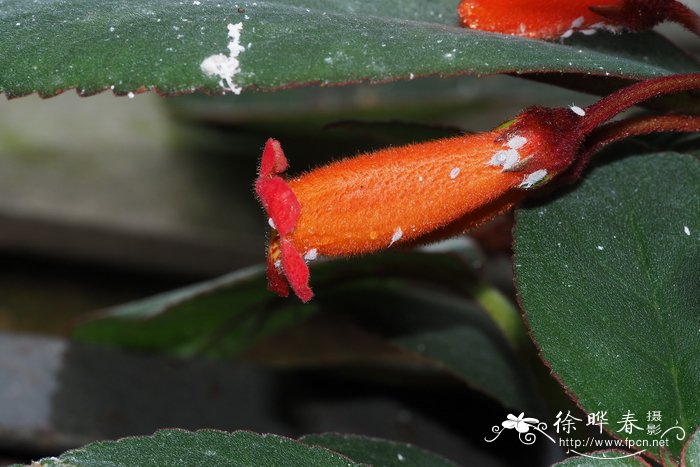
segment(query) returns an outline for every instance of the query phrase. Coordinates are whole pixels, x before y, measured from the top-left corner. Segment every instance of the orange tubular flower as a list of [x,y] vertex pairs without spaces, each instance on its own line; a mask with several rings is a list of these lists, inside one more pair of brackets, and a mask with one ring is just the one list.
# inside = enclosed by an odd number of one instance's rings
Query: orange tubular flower
[[[268,215],[272,231],[268,248],[267,264],[269,289],[282,296],[289,295],[289,286],[303,302],[310,300],[313,294],[309,286],[309,270],[306,263],[320,256],[340,256],[367,253],[390,247],[423,243],[459,234],[507,210],[523,199],[529,191],[565,172],[578,176],[592,154],[606,144],[626,136],[661,131],[696,131],[700,124],[697,118],[674,116],[625,122],[599,127],[614,116],[638,103],[655,96],[700,88],[700,73],[671,76],[640,82],[618,91],[584,109],[574,106],[564,109],[529,108],[514,119],[490,132],[444,139],[382,150],[339,161],[287,181],[280,176],[289,166],[278,141],[269,138],[264,149],[255,188],[257,195]],[[586,139],[599,128],[596,138]]]
[[308,301],[313,295],[308,285],[309,273],[305,262],[321,256],[342,256],[373,252],[385,248],[453,235],[475,226],[506,210],[523,197],[522,193],[558,174],[572,162],[575,148],[562,148],[563,128],[569,128],[579,116],[570,110],[533,108],[493,131],[386,149],[333,163],[288,181],[279,177],[288,165],[279,143],[273,139],[268,140],[262,158],[256,191],[269,216],[269,224],[274,230],[268,247],[268,276],[270,289],[282,296],[288,295],[287,281],[301,301]]
[[469,28],[541,39],[566,38],[579,31],[588,36],[601,29],[616,32],[624,30],[639,31],[649,29],[664,21],[678,22],[690,30],[700,35],[700,18],[690,9],[676,0],[462,0],[457,10],[463,25]]

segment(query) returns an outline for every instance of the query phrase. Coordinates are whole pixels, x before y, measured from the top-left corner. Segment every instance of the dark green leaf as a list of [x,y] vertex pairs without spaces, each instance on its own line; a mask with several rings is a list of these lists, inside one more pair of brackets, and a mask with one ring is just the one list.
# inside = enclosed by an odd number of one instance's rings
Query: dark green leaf
[[377,467],[456,467],[453,463],[437,455],[408,444],[356,435],[329,433],[331,434],[308,435],[303,437],[299,440],[309,445],[320,446],[347,456],[357,462],[362,462]]
[[[112,344],[132,349],[168,352],[180,355],[205,355],[228,358],[238,355],[257,341],[318,311],[318,300],[304,306],[294,298],[283,300],[268,291],[263,268],[256,267],[108,310],[76,328],[74,337],[85,342]],[[471,269],[457,256],[450,254],[432,254],[408,252],[356,258],[346,261],[320,262],[312,266],[312,283],[319,293],[332,285],[359,278],[381,276],[415,278],[463,289],[471,278]]]
[[[555,466],[568,467],[643,467],[649,465],[637,456],[630,456],[629,452],[613,450],[590,452],[585,456],[594,456],[592,457],[577,456],[568,458],[561,462],[555,464]],[[610,460],[603,459],[608,457]]]
[[[683,439],[700,424],[700,315],[697,310],[700,299],[700,163],[692,156],[664,153],[623,159],[596,168],[572,191],[547,203],[531,206],[518,212],[515,236],[515,265],[517,286],[533,335],[545,359],[580,405],[588,412],[607,411],[610,432],[633,439],[668,439],[672,455],[679,456]],[[661,434],[646,434],[648,411],[661,411]],[[631,435],[624,433],[622,419],[628,411],[634,416],[636,428]],[[672,428],[677,424],[684,430]]]
[[683,467],[700,467],[700,428],[698,428],[688,441],[683,451],[682,462]]
[[56,458],[48,458],[38,461],[38,465],[49,467],[93,467],[98,466],[121,467],[170,467],[181,466],[280,467],[347,467],[363,465],[324,448],[309,445],[276,435],[263,435],[242,431],[232,433],[210,430],[202,430],[195,432],[180,430],[161,430],[151,436],[126,438],[116,441],[95,442],[79,449],[69,451]]
[[434,365],[447,371],[471,386],[497,399],[507,406],[537,412],[541,411],[540,402],[535,393],[531,378],[514,352],[514,347],[507,342],[501,329],[497,328],[491,318],[465,297],[430,288],[418,288],[414,282],[396,281],[375,281],[356,282],[334,289],[319,300],[323,307],[334,312],[343,312],[354,322],[366,329],[385,338],[396,346],[414,353]]
[[188,93],[199,89],[219,94],[223,89],[218,78],[205,75],[200,66],[208,56],[229,53],[228,25],[242,23],[240,43],[246,50],[239,54],[240,71],[231,77],[232,84],[247,89],[267,89],[315,83],[327,84],[404,79],[422,75],[468,73],[475,74],[565,72],[636,79],[697,70],[699,65],[674,46],[653,33],[625,39],[605,35],[569,45],[471,31],[459,27],[454,0],[396,0],[379,2],[366,0],[292,0],[222,3],[212,0],[173,2],[162,0],[108,0],[97,3],[85,0],[40,1],[5,0],[0,15],[0,56],[4,57],[0,77],[0,90],[13,97],[36,92],[48,97],[74,87],[82,94],[92,94],[112,87],[116,94],[154,89],[166,94]]

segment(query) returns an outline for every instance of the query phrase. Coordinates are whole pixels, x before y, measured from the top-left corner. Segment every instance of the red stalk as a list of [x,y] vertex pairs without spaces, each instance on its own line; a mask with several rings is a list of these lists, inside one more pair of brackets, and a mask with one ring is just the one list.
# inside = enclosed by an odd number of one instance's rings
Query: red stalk
[[611,118],[641,102],[662,95],[685,91],[700,89],[700,73],[674,75],[657,79],[639,82],[617,91],[607,96],[586,108],[586,114],[579,122],[576,128],[573,128],[570,134],[574,140],[578,138],[582,139]]
[[665,115],[663,116],[650,116],[634,117],[601,126],[590,135],[585,146],[580,153],[571,169],[564,176],[565,181],[572,183],[579,179],[583,171],[594,155],[608,145],[633,136],[640,136],[654,133],[679,132],[683,133],[700,132],[700,116],[674,115]]

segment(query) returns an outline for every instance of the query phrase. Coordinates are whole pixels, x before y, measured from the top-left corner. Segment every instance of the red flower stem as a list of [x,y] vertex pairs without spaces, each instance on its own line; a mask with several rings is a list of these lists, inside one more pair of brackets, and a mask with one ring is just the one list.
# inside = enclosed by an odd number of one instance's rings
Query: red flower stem
[[650,116],[635,117],[607,124],[600,127],[591,134],[575,163],[564,176],[568,182],[576,182],[594,155],[608,145],[629,137],[664,132],[700,132],[700,116],[672,115]]
[[677,75],[639,82],[611,94],[586,108],[586,115],[580,120],[579,124],[570,134],[573,139],[583,139],[601,125],[620,113],[643,101],[662,95],[691,90],[700,89],[700,73]]
[[695,34],[700,35],[700,17],[691,9],[677,0],[669,5],[669,12],[668,19],[679,23]]

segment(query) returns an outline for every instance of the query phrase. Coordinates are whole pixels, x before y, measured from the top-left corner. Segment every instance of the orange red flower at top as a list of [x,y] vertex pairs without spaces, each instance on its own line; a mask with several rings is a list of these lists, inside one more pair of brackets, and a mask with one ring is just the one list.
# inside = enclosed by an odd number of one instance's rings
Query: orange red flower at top
[[457,10],[463,25],[468,28],[541,39],[567,38],[577,31],[589,35],[601,30],[619,32],[624,30],[639,31],[649,29],[664,21],[677,22],[700,35],[700,19],[691,9],[676,0],[462,0]]

